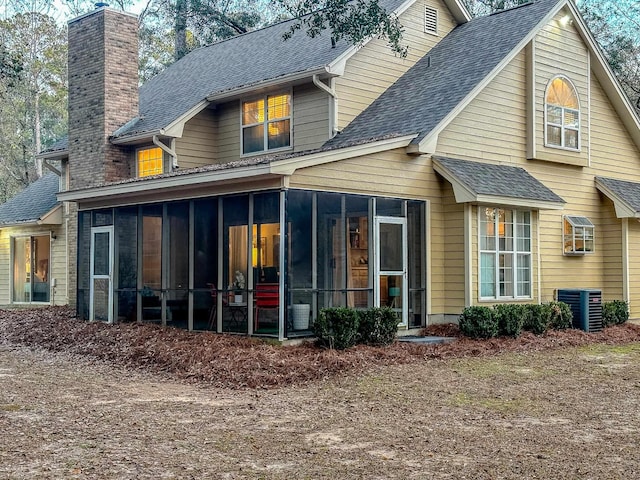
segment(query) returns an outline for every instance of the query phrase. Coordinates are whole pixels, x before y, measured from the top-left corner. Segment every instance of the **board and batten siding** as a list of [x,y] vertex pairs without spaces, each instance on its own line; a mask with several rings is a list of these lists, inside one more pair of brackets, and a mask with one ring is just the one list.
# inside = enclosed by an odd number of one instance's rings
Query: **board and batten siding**
[[12,239],[16,237],[37,236],[55,235],[56,239],[51,238],[49,272],[49,277],[56,280],[56,286],[51,291],[52,304],[65,306],[68,302],[67,293],[67,264],[65,230],[63,225],[44,225],[42,226],[28,226],[0,228],[0,305],[11,305],[12,299],[13,260],[11,256],[12,248]]
[[[338,100],[338,129],[343,129],[359,114],[453,29],[457,24],[446,6],[440,0],[429,0],[415,3],[399,16],[403,29],[403,44],[409,47],[407,58],[403,58],[392,52],[385,39],[373,39],[365,45],[347,61],[344,75],[335,79],[335,88]],[[424,32],[425,5],[438,10],[438,36]]]
[[217,136],[216,131],[217,122],[214,110],[207,108],[196,115],[185,124],[182,137],[177,139],[175,148],[178,159],[178,164],[181,169],[185,169],[197,167],[213,163],[216,155],[216,142]]
[[[533,157],[542,160],[584,166],[589,166],[589,52],[581,37],[572,22],[562,22],[563,17],[568,13],[563,9],[535,36],[534,43],[535,56],[533,60],[535,75],[535,129],[537,133],[535,141],[536,150]],[[580,148],[578,152],[545,146],[544,126],[545,110],[545,92],[550,81],[558,75],[562,75],[568,78],[576,88],[580,104]]]

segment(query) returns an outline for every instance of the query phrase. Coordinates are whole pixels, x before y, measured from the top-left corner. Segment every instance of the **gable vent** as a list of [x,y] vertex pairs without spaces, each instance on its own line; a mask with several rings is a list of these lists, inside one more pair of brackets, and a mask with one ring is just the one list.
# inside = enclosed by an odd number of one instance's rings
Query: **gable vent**
[[434,35],[438,35],[438,10],[429,6],[425,6],[425,24],[424,29],[425,33],[429,33]]

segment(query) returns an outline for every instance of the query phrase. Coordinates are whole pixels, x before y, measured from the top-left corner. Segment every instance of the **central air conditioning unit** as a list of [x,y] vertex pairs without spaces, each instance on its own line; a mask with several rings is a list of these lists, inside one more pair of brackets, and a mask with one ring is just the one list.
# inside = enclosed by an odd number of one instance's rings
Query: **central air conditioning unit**
[[602,295],[601,290],[587,289],[558,289],[557,294],[557,300],[565,303],[569,305],[572,311],[574,328],[578,328],[588,332],[598,332],[603,329],[602,314]]

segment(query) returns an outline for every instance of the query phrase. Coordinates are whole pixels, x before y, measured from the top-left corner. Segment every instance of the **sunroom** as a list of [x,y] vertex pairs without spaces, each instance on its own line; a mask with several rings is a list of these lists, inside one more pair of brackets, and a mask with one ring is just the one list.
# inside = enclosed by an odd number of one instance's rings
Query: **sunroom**
[[397,311],[402,329],[424,326],[426,319],[426,204],[422,201],[282,188],[252,192],[80,210],[78,217],[78,313],[83,319],[113,322],[149,322],[190,330],[276,337],[281,339],[312,335],[312,324],[323,307],[342,306],[363,309],[373,306],[389,306]]

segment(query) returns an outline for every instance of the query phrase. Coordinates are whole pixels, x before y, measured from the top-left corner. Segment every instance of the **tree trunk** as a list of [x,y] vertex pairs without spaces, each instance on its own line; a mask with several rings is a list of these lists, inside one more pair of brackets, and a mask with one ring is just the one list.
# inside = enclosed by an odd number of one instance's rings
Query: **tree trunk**
[[187,0],[177,0],[175,10],[175,21],[174,25],[175,43],[175,60],[178,60],[188,53],[186,37],[187,27],[186,28],[187,5]]

